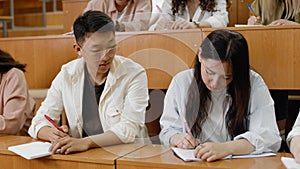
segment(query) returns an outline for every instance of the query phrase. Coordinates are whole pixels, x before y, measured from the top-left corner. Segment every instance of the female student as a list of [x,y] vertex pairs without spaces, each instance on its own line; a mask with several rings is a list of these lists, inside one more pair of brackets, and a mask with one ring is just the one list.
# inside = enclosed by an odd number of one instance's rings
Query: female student
[[298,116],[296,120],[292,130],[289,133],[287,137],[287,142],[290,146],[290,150],[293,155],[294,155],[295,159],[299,164],[300,162],[300,114],[298,114]]
[[203,27],[226,27],[228,23],[228,14],[226,10],[226,0],[165,0],[162,6],[162,14],[161,18],[157,22],[156,30],[163,29],[193,29]]
[[249,59],[247,42],[243,36],[239,33],[227,30],[217,30],[209,34],[202,43],[198,53],[195,58],[195,64],[193,69],[186,70],[177,74],[173,79],[165,96],[164,109],[160,122],[161,126],[160,139],[163,144],[189,149],[195,148],[195,155],[207,161],[212,161],[226,157],[228,155],[237,155],[275,151],[279,149],[281,141],[275,118],[274,108],[274,104],[267,87],[261,76],[249,68]]
[[150,17],[151,17],[151,11],[152,7],[151,4],[151,0],[91,0],[88,4],[84,11],[85,12],[89,10],[98,10],[103,12],[113,19],[115,23],[116,27],[116,31],[124,32],[124,31],[128,32],[129,31],[139,31],[148,30]]
[[[63,65],[61,70],[53,81],[45,99],[32,121],[32,124],[29,129],[29,133],[32,137],[52,142],[50,149],[53,153],[61,147],[60,153],[65,154],[76,152],[85,151],[91,148],[117,144],[149,141],[145,124],[145,112],[148,102],[147,76],[143,67],[129,59],[116,55],[116,46],[114,26],[112,19],[100,11],[87,11],[76,19],[73,25],[76,42],[76,50],[81,57]],[[69,126],[69,128],[63,127],[63,133],[59,128],[55,128],[43,115],[47,115],[57,123],[60,119],[63,110],[65,112]]]
[[295,25],[300,23],[300,4],[299,0],[256,0],[252,3],[252,7],[254,12],[256,16],[251,16],[248,20],[248,24],[251,25],[259,24],[268,25]]
[[25,69],[25,65],[18,62],[13,59],[9,53],[0,50],[0,135],[28,135],[27,131],[31,123],[31,120],[33,116],[35,106],[35,102],[33,98],[29,95],[28,90],[27,83],[24,75]]

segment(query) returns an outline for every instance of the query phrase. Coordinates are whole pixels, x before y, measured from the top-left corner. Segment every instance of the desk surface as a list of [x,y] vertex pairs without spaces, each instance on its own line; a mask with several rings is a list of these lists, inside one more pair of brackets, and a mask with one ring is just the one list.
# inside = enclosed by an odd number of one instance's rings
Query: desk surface
[[142,147],[146,145],[136,144],[125,144],[100,148],[96,148],[85,152],[77,153],[66,155],[57,154],[46,157],[36,159],[32,160],[28,160],[17,155],[6,149],[10,146],[26,143],[34,141],[31,137],[13,136],[0,136],[0,163],[5,169],[8,168],[12,169],[17,168],[27,169],[32,168],[47,168],[54,169],[60,168],[65,169],[69,168],[76,169],[84,168],[89,169],[94,168],[115,169],[115,160]]
[[288,157],[292,157],[292,155],[288,153],[280,153],[276,156],[270,157],[252,158],[246,159],[237,159],[223,160],[212,162],[185,162],[180,159],[174,155],[172,151],[168,146],[158,145],[148,145],[131,153],[117,160],[117,169],[138,169],[136,168],[152,169],[154,165],[155,168],[166,169],[192,169],[196,168],[207,169],[227,169],[231,168],[244,169],[286,169],[280,159],[283,156]]

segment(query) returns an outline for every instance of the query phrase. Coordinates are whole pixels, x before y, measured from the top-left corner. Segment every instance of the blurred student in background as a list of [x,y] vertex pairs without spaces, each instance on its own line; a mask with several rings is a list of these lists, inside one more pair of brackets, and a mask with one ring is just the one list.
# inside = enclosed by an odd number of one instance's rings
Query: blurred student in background
[[29,95],[28,90],[27,83],[24,75],[25,69],[25,65],[15,61],[9,53],[0,50],[0,135],[28,135],[27,131],[31,123],[31,120],[33,116],[35,106],[35,102],[33,98]]
[[248,24],[251,25],[272,25],[276,26],[283,25],[296,25],[300,23],[300,1],[298,0],[255,0],[251,5],[256,16],[251,16],[248,20]]
[[152,7],[151,0],[91,0],[88,4],[84,11],[85,12],[89,10],[96,10],[104,12],[106,14],[113,19],[116,27],[116,31],[124,32],[124,31],[128,32],[129,31],[139,31],[148,30],[149,26],[149,19],[150,21]]
[[228,23],[228,14],[226,10],[227,5],[226,0],[165,0],[160,10],[161,14],[160,18],[158,19],[154,29],[156,30],[169,29],[191,29],[209,27],[226,27]]

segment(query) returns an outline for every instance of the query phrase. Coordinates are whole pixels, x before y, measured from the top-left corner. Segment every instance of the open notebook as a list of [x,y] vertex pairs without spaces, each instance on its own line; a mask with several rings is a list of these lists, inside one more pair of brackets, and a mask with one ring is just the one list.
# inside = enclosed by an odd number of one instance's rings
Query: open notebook
[[51,145],[51,143],[47,142],[32,142],[28,143],[19,145],[13,146],[8,147],[8,151],[9,150],[29,160],[32,159],[38,158],[51,155],[52,153],[48,151]]
[[[184,149],[172,147],[173,152],[180,158],[184,161],[201,161],[201,159],[200,158],[196,158],[194,154],[194,149]],[[261,153],[263,154],[249,155],[244,155],[234,156],[230,155],[222,159],[240,158],[254,158],[259,157],[274,156],[277,154],[273,153]]]

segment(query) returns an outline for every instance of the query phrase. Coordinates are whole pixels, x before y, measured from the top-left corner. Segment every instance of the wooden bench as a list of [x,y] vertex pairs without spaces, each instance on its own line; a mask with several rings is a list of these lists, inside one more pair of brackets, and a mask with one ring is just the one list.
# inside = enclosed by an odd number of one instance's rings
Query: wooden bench
[[11,16],[0,16],[0,21],[2,21],[3,29],[3,37],[7,37],[7,22],[9,22],[13,20],[13,17]]

